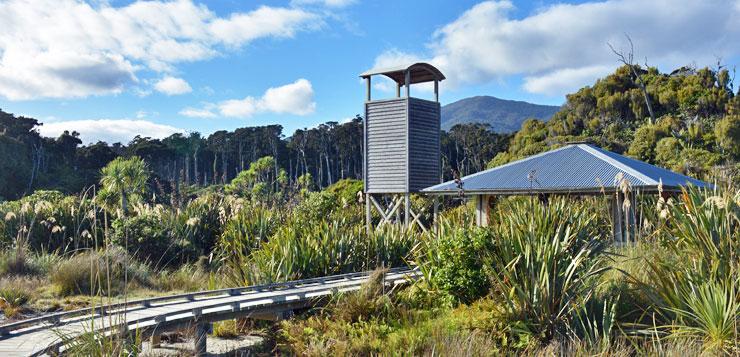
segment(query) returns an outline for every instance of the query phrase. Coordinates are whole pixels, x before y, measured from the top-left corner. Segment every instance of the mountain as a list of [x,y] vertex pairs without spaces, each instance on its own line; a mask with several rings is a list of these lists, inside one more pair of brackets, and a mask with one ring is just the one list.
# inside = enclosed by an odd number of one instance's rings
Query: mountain
[[525,119],[535,118],[547,121],[559,110],[560,106],[540,105],[521,101],[507,100],[489,96],[476,96],[457,101],[443,106],[441,110],[441,125],[443,130],[448,130],[453,126],[457,124],[478,122],[490,124],[493,130],[500,133],[518,131]]

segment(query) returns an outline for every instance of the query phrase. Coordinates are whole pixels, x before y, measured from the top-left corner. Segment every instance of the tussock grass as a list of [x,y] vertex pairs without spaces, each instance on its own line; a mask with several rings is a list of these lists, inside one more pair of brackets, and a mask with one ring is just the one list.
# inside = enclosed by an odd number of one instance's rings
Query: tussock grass
[[89,250],[73,256],[58,265],[57,269],[50,275],[50,280],[57,288],[58,293],[63,296],[75,294],[93,294],[100,293],[104,295],[109,294],[115,295],[123,291],[127,280],[131,283],[147,286],[151,285],[151,273],[146,265],[137,262],[129,258],[122,249],[112,248],[106,251],[99,251]]
[[31,279],[19,276],[11,276],[0,279],[0,307],[7,318],[13,318],[18,316],[24,310],[26,306],[35,296],[39,280],[31,278]]

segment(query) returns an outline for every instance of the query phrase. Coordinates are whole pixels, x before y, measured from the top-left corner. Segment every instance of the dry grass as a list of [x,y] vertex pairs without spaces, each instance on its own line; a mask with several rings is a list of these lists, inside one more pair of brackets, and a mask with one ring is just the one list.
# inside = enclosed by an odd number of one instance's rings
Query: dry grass
[[13,318],[17,317],[25,310],[28,303],[35,298],[40,279],[36,278],[31,278],[19,276],[13,276],[0,278],[0,307],[7,318]]

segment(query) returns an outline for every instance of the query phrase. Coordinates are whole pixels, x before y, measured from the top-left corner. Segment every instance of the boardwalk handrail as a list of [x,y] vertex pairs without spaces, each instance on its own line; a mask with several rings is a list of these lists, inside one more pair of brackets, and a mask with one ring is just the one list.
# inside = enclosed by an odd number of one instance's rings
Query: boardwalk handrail
[[[145,308],[150,307],[154,303],[177,301],[194,301],[198,298],[215,296],[227,294],[235,296],[250,292],[270,290],[278,290],[300,286],[368,276],[372,272],[357,272],[285,282],[281,282],[241,287],[226,288],[164,296],[147,298],[116,303],[102,306],[84,308],[68,311],[59,312],[6,324],[0,326],[0,337],[7,335],[12,331],[43,323],[59,324],[61,320],[89,315],[98,315],[103,317],[122,309],[129,311],[129,307],[138,307]],[[391,274],[409,270],[405,268],[390,268],[386,274]]]

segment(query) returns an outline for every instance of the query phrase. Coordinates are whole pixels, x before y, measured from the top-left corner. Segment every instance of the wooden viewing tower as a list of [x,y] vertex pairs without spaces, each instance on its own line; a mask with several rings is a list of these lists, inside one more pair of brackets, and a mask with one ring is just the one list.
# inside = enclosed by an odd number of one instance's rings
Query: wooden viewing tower
[[[413,212],[409,195],[441,182],[440,141],[440,125],[439,82],[446,78],[436,67],[426,63],[416,63],[409,66],[367,71],[359,76],[366,80],[366,90],[364,136],[364,187],[366,211],[366,219],[368,231],[372,228],[372,207],[376,208],[382,218],[379,224],[396,222],[408,227],[416,223],[424,229],[420,218],[422,212]],[[383,75],[396,82],[396,97],[389,99],[372,100],[372,85],[371,78],[376,75]],[[410,97],[410,85],[424,82],[434,82],[434,101]],[[378,200],[384,196],[391,200]],[[405,87],[403,97],[401,88]],[[434,206],[436,212],[436,200]]]

